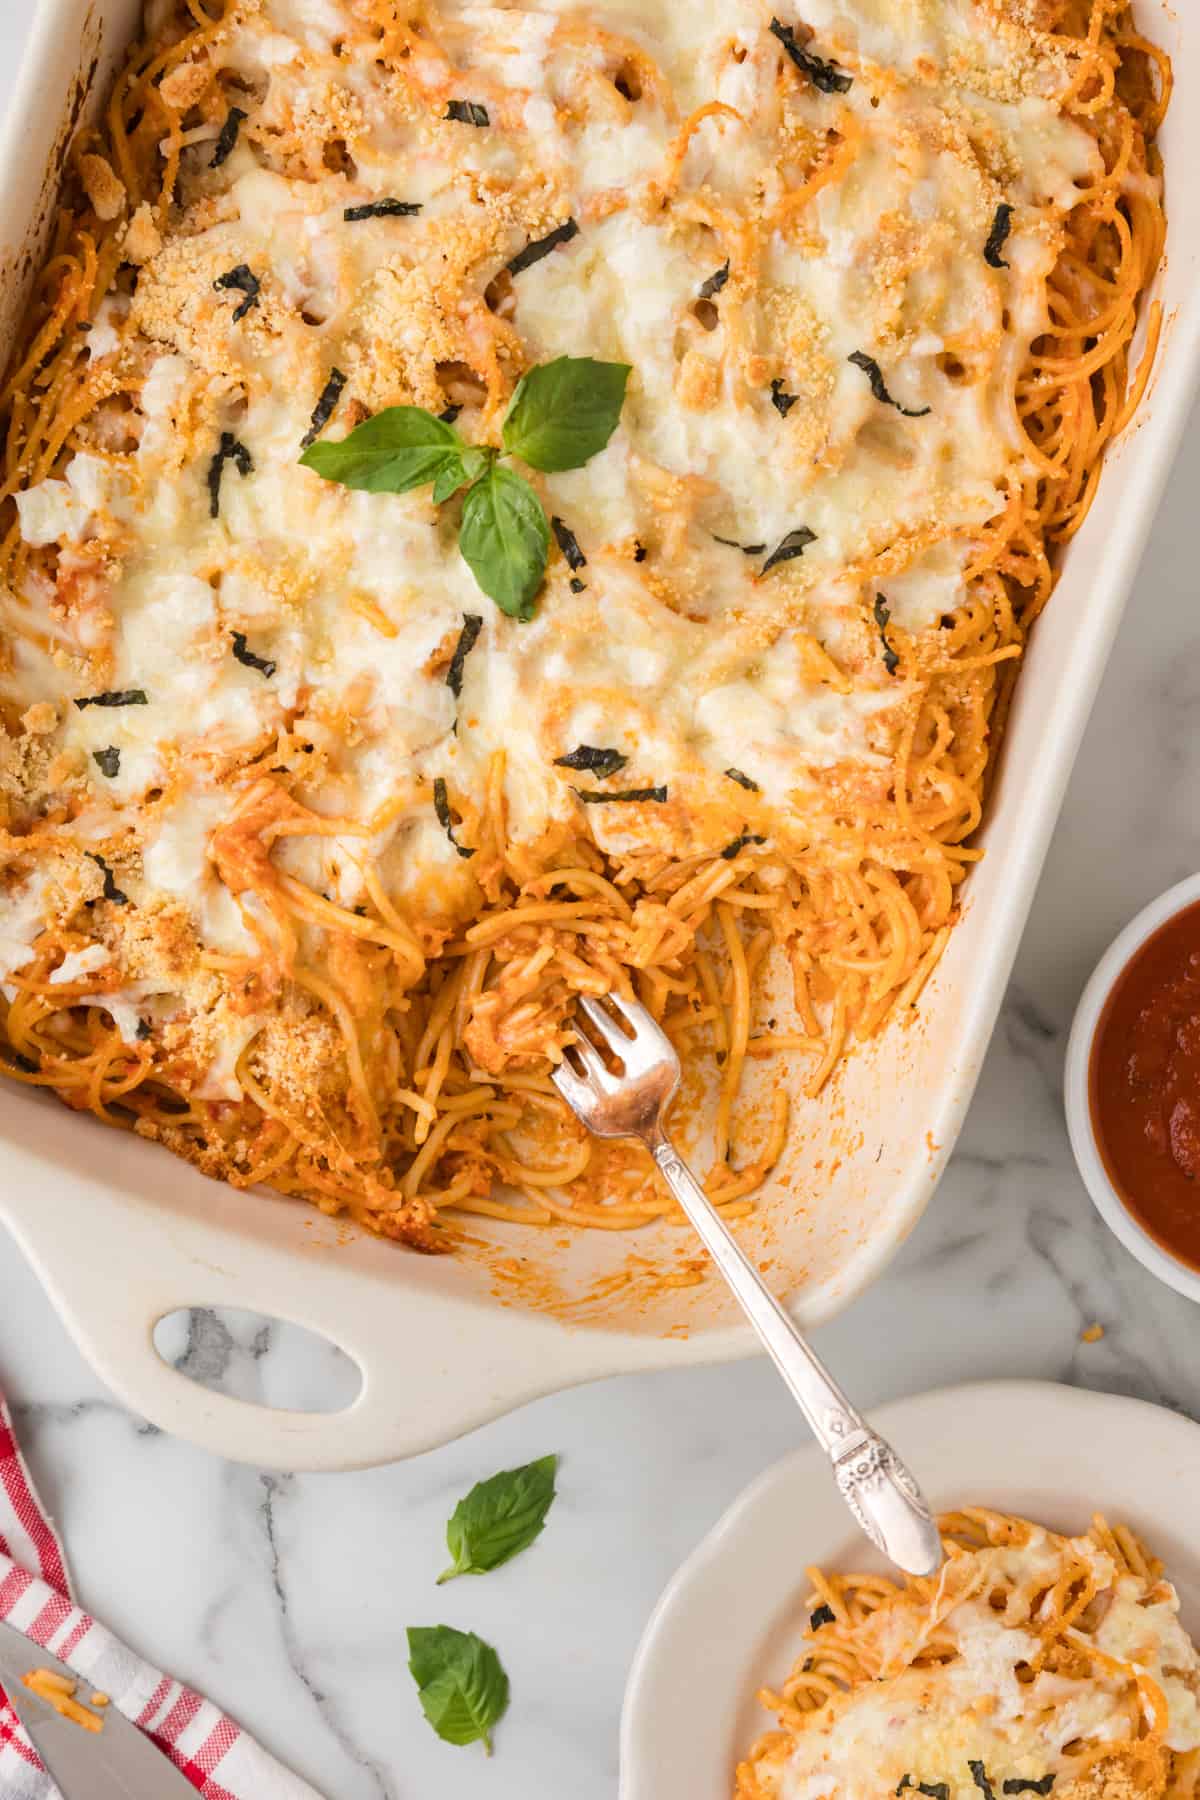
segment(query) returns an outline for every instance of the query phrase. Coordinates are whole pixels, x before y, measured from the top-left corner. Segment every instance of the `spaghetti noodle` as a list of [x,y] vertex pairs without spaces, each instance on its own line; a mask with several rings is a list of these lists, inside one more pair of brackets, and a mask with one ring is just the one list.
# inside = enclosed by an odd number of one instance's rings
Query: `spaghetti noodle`
[[[1170,67],[1117,0],[995,0],[923,9],[923,33],[861,0],[815,31],[746,0],[725,0],[683,28],[673,8],[490,8],[393,0],[156,0],[99,124],[77,142],[26,332],[6,377],[0,590],[5,625],[1,944],[8,1074],[160,1142],[234,1184],[266,1183],[425,1249],[444,1245],[443,1213],[624,1228],[670,1212],[642,1160],[584,1138],[549,1083],[579,993],[636,990],[689,1058],[714,1057],[719,1074],[710,1192],[736,1216],[782,1152],[788,1121],[781,1091],[763,1142],[734,1154],[746,1058],[798,1054],[815,1095],[853,1044],[913,1009],[953,927],[996,741],[1027,632],[1054,586],[1053,556],[1092,504],[1104,449],[1138,406],[1158,338],[1157,305],[1135,370],[1130,343],[1165,238],[1154,136],[1169,97]],[[560,539],[532,624],[492,612],[426,496],[350,495],[296,466],[301,445],[399,402],[452,413],[468,442],[493,443],[520,373],[553,355],[616,352],[633,366],[622,429],[585,470],[537,478]],[[790,969],[796,1021],[761,1018],[764,975]],[[620,785],[569,758],[599,744]]]
[[806,1652],[778,1693],[763,1689],[761,1701],[778,1715],[779,1728],[763,1735],[736,1772],[736,1800],[817,1800],[836,1793],[843,1800],[909,1792],[952,1800],[1035,1794],[1065,1800],[1194,1795],[1200,1768],[1200,1657],[1178,1621],[1178,1597],[1158,1562],[1130,1531],[1096,1518],[1086,1536],[1066,1538],[1009,1515],[969,1507],[940,1521],[948,1559],[934,1577],[909,1579],[901,1589],[882,1576],[828,1576],[813,1570],[812,1616]]

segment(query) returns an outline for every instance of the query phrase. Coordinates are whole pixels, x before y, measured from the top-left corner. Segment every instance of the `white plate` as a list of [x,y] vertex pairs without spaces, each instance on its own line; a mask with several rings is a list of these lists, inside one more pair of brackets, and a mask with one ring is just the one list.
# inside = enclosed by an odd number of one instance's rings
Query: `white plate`
[[[773,1719],[755,1701],[760,1685],[781,1682],[798,1652],[806,1622],[807,1564],[874,1569],[885,1565],[855,1530],[831,1483],[827,1462],[810,1447],[774,1466],[739,1499],[672,1579],[650,1621],[631,1667],[622,1723],[621,1800],[730,1800],[735,1762]],[[1200,1629],[1200,1551],[1194,1526],[1200,1486],[1200,1424],[1141,1401],[1035,1382],[995,1382],[944,1389],[883,1408],[871,1417],[913,1469],[936,1510],[976,1503],[1027,1516],[1055,1529],[1080,1532],[1096,1510],[1134,1527],[1163,1559],[1181,1597],[1184,1624]]]

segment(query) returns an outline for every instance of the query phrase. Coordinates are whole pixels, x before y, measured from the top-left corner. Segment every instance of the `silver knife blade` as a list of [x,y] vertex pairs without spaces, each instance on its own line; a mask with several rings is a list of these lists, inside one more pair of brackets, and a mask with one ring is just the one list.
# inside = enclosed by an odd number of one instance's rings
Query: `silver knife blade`
[[92,1690],[87,1680],[12,1627],[0,1621],[0,1682],[17,1716],[65,1800],[196,1800],[195,1789],[154,1744],[112,1705],[104,1709],[104,1730],[97,1735],[65,1718],[23,1685],[21,1677],[34,1669],[47,1668],[80,1683],[80,1698],[86,1702]]

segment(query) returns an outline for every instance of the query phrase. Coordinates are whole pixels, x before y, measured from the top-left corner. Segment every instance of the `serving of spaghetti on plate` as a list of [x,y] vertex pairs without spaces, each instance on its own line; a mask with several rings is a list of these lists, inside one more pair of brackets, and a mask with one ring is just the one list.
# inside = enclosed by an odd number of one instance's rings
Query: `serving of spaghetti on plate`
[[952,1800],[1048,1795],[1084,1800],[1192,1795],[1200,1768],[1200,1658],[1194,1643],[1200,1592],[1191,1516],[1200,1463],[1200,1426],[1138,1400],[1035,1382],[994,1382],[941,1390],[883,1408],[878,1424],[906,1450],[940,1516],[948,1560],[932,1578],[906,1580],[887,1569],[852,1531],[819,1450],[804,1449],[764,1474],[714,1528],[673,1578],[647,1628],[630,1673],[623,1723],[621,1800],[679,1793],[693,1800],[882,1800],[897,1794]]
[[1200,1655],[1178,1622],[1178,1597],[1156,1556],[1127,1529],[1097,1516],[1086,1534],[1069,1538],[1003,1513],[969,1507],[939,1520],[948,1559],[935,1577],[908,1580],[902,1588],[882,1575],[828,1575],[815,1570],[808,1645],[778,1693],[765,1689],[762,1702],[777,1713],[778,1727],[762,1736],[736,1770],[736,1800],[810,1800],[834,1792],[844,1797],[913,1792],[938,1800],[997,1800],[998,1795],[1057,1795],[1059,1800],[1132,1800],[1136,1796],[1193,1794],[1200,1765]]
[[[483,7],[350,0],[154,0],[100,125],[74,144],[47,265],[4,387],[4,886],[0,909],[7,1073],[153,1139],[238,1186],[263,1182],[422,1248],[447,1242],[438,1219],[466,1210],[521,1222],[632,1226],[669,1210],[641,1159],[594,1145],[568,1120],[548,1081],[578,994],[632,986],[665,1024],[700,1082],[716,1069],[709,1191],[736,1216],[779,1156],[788,1126],[784,1088],[754,1141],[739,1137],[736,1104],[747,1057],[798,1056],[816,1094],[852,1044],[912,1010],[954,924],[995,743],[1028,627],[1054,587],[1053,550],[1083,522],[1106,446],[1138,405],[1157,333],[1135,367],[1129,346],[1164,235],[1153,137],[1170,91],[1167,64],[1107,0],[811,0],[800,17],[758,4]],[[508,609],[467,556],[470,492],[372,491],[323,478],[311,452],[411,408],[492,470],[521,381],[566,357],[629,369],[618,421],[578,465],[514,459],[545,579]],[[796,1014],[781,1023],[761,1002],[764,975],[785,967]]]

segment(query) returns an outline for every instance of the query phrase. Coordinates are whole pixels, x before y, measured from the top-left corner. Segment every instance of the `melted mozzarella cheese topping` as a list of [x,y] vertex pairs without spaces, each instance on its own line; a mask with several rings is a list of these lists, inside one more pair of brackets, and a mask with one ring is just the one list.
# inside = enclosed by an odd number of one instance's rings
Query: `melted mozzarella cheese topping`
[[[1053,1774],[1057,1790],[1072,1780],[1079,1740],[1100,1747],[1128,1738],[1130,1678],[1142,1670],[1162,1689],[1169,1706],[1167,1748],[1182,1752],[1200,1747],[1200,1656],[1178,1622],[1178,1599],[1169,1583],[1159,1582],[1148,1598],[1146,1581],[1117,1573],[1111,1559],[1088,1539],[1071,1540],[1068,1549],[1091,1564],[1103,1615],[1091,1636],[1112,1663],[1098,1663],[1088,1677],[1070,1677],[1044,1669],[1029,1677],[1042,1644],[1034,1627],[1012,1625],[985,1597],[989,1588],[1042,1594],[1062,1572],[1064,1562],[1046,1533],[1035,1532],[1026,1545],[983,1552],[990,1570],[984,1597],[967,1599],[939,1615],[938,1643],[946,1639],[954,1646],[954,1659],[938,1667],[910,1666],[925,1639],[911,1630],[911,1614],[883,1620],[878,1639],[882,1679],[865,1682],[807,1719],[792,1742],[755,1766],[765,1795],[784,1800],[868,1800],[922,1783],[946,1785],[951,1800],[978,1800],[980,1789],[969,1765],[981,1762],[997,1795],[1006,1780],[1042,1781]],[[886,1633],[896,1622],[907,1627],[889,1643]]]
[[[1016,369],[1045,320],[1045,280],[1059,247],[1058,221],[1098,163],[1092,138],[1055,104],[1070,74],[1056,45],[974,0],[810,0],[811,51],[844,64],[849,90],[825,94],[795,71],[758,0],[607,0],[437,7],[401,82],[344,0],[255,0],[221,36],[220,67],[242,83],[252,120],[219,168],[205,130],[185,153],[173,229],[130,228],[137,290],[110,295],[90,340],[95,362],[137,377],[129,444],[94,443],[17,502],[27,544],[57,544],[79,583],[60,641],[17,648],[0,682],[10,700],[54,705],[54,783],[75,787],[94,832],[131,833],[142,860],[125,883],[135,905],[182,904],[204,948],[244,953],[255,940],[206,852],[212,832],[236,807],[247,762],[300,721],[314,754],[306,805],[363,823],[388,891],[428,916],[470,910],[471,876],[432,813],[432,782],[444,778],[469,830],[495,752],[504,752],[509,832],[525,840],[570,820],[612,851],[653,844],[679,855],[716,850],[731,837],[729,766],[753,771],[774,834],[801,842],[815,830],[806,800],[831,772],[870,791],[887,769],[909,695],[884,664],[872,604],[884,587],[894,625],[919,636],[963,602],[973,539],[1024,468],[1012,397]],[[456,506],[342,490],[297,465],[314,408],[334,367],[348,378],[327,436],[387,404],[414,403],[438,412],[481,357],[490,286],[516,252],[570,217],[579,234],[507,281],[511,371],[567,353],[630,363],[629,397],[611,444],[580,470],[535,478],[547,510],[573,530],[587,559],[576,593],[556,552],[532,623],[507,619],[481,593],[458,551]],[[362,836],[287,841],[276,862],[346,906],[362,899]],[[668,803],[582,808],[558,759],[582,742],[619,748],[622,787],[667,786]],[[444,677],[466,616],[484,619],[456,701]],[[246,446],[253,469],[226,460],[212,517],[209,472],[223,431]],[[347,222],[345,209],[385,197],[419,204],[419,215]],[[27,892],[9,895],[0,940],[20,962]],[[488,106],[483,129],[444,116],[446,85]],[[1002,269],[982,254],[1001,201],[1014,211]],[[814,535],[803,554],[763,574],[769,552],[801,526]],[[467,379],[458,429],[496,440]],[[244,264],[261,290],[237,320],[244,293],[213,285]],[[855,354],[872,359],[902,411],[880,400]],[[75,705],[113,689],[143,692],[146,704]],[[232,655],[235,632],[272,672]]]

